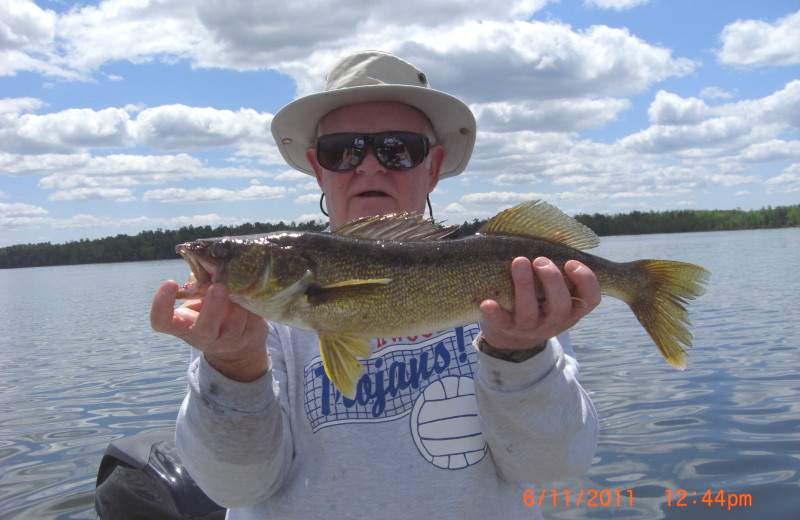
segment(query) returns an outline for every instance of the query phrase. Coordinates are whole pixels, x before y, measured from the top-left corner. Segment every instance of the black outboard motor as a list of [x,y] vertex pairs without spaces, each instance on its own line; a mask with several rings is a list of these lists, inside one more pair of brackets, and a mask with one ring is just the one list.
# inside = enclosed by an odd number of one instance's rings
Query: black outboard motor
[[174,445],[173,432],[161,430],[136,435],[111,442],[105,452],[98,471],[95,494],[95,509],[101,520],[222,520],[225,516],[225,509],[215,503],[203,493],[182,465]]

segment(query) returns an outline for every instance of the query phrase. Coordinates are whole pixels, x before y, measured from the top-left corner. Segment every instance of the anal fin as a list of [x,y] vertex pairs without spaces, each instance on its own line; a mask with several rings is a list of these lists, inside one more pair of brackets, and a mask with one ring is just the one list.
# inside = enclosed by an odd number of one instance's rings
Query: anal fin
[[369,359],[372,353],[372,347],[368,339],[359,335],[343,333],[318,333],[320,350],[325,371],[334,386],[347,398],[354,399],[356,392],[356,383],[365,370],[364,366],[357,358]]

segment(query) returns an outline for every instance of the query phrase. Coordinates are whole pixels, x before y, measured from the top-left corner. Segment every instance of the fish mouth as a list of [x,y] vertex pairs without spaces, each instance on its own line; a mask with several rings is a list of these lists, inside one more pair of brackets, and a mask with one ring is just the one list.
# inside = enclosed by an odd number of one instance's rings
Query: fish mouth
[[[201,297],[205,295],[209,286],[216,281],[216,267],[213,263],[205,261],[198,255],[197,247],[195,243],[185,243],[177,246],[176,251],[186,260],[190,267],[191,273],[189,280],[180,287],[175,299],[192,299]],[[206,245],[203,249],[207,249]]]

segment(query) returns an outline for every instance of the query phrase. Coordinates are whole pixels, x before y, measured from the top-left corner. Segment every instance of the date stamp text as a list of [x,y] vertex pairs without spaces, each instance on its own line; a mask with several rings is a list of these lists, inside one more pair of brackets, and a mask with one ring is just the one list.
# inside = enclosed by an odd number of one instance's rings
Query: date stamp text
[[[580,507],[634,507],[634,492],[630,489],[625,490],[613,489],[582,489],[578,490],[560,489],[543,489],[539,490],[527,489],[523,494],[523,502],[525,506]],[[683,489],[671,490],[665,488],[666,507],[687,507],[691,505],[704,505],[709,508],[730,509],[754,506],[752,494],[729,492],[723,489],[717,490],[708,489],[700,491],[690,491]]]

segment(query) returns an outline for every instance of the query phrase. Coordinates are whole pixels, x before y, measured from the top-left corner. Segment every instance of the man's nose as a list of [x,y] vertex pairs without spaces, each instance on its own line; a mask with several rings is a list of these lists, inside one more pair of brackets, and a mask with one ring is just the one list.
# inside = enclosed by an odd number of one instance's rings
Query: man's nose
[[377,158],[376,153],[373,148],[369,147],[363,159],[356,169],[356,172],[360,174],[385,174],[387,170],[383,165],[381,165]]

